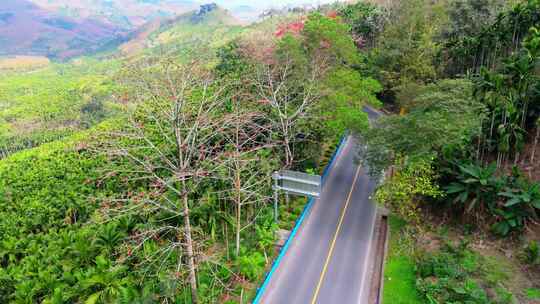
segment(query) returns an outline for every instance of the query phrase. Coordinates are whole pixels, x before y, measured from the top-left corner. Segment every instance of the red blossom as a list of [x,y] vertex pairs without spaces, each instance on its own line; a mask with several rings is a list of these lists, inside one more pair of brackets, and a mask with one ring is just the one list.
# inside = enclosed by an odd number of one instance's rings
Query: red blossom
[[329,18],[330,18],[334,19],[338,17],[338,15],[337,11],[331,11],[329,12],[325,15]]
[[302,21],[298,21],[283,25],[280,26],[274,34],[277,38],[282,38],[285,34],[289,33],[294,35],[298,35],[304,29],[305,25],[305,20],[300,20]]

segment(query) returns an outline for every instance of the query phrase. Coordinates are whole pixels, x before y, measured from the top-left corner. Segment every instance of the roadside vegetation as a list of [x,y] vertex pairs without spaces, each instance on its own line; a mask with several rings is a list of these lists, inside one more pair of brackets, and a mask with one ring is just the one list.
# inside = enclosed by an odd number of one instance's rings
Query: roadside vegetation
[[394,303],[398,304],[415,303],[421,303],[420,293],[416,287],[416,276],[413,244],[410,232],[405,221],[396,216],[389,216],[389,228],[390,233],[388,243],[388,250],[386,259],[383,283],[384,284],[383,297],[384,303]]
[[[363,29],[364,50],[373,64],[373,76],[385,87],[380,96],[389,111],[395,113],[379,120],[366,132],[361,132],[368,146],[360,154],[375,176],[386,170],[384,183],[378,188],[375,198],[390,209],[407,224],[402,228],[392,226],[390,231],[398,235],[400,243],[392,236],[386,272],[385,303],[405,301],[413,302],[394,279],[411,283],[411,274],[420,303],[534,303],[529,291],[539,289],[539,266],[523,258],[524,252],[534,252],[539,240],[540,191],[537,154],[540,80],[538,70],[540,62],[539,41],[540,1],[445,1],[433,3],[419,0],[396,3],[385,6],[358,4],[356,13],[346,12],[353,16],[368,16],[351,28]],[[448,236],[442,231],[453,231]]]

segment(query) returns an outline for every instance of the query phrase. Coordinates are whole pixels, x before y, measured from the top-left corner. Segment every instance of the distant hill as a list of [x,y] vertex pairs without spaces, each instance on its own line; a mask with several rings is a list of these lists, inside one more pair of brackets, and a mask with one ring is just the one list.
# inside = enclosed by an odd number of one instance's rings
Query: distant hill
[[0,1],[0,55],[40,55],[58,59],[62,59],[96,51],[113,42],[121,39],[127,35],[127,30],[108,22],[89,18],[71,18],[40,7],[28,0],[11,0],[7,1]]
[[214,4],[207,4],[202,6],[197,10],[186,13],[173,18],[162,18],[147,24],[134,34],[130,40],[119,47],[122,53],[126,55],[135,55],[144,50],[151,51],[156,49],[170,51],[187,50],[191,50],[197,45],[204,45],[204,48],[210,49],[214,46],[218,46],[231,39],[244,30],[243,24],[228,11]]
[[199,5],[198,1],[194,0],[29,0],[32,2],[46,9],[57,12],[65,16],[75,18],[89,18],[113,24],[122,28],[135,29],[160,17],[170,17],[196,9]]
[[[132,55],[146,48],[163,47],[167,48],[178,47],[180,43],[189,43],[204,40],[210,43],[219,43],[233,31],[237,30],[240,23],[230,12],[213,3],[200,5],[198,0],[8,0],[0,0],[0,56],[43,56],[51,59],[62,60],[95,53],[107,49],[111,50],[119,46],[123,54]],[[244,13],[254,13],[249,7],[243,6],[238,10]]]

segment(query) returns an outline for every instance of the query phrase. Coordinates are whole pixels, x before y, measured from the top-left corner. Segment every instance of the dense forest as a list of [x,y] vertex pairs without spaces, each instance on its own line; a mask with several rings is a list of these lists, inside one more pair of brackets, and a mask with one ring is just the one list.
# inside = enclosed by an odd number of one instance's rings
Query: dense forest
[[[391,240],[385,272],[384,303],[534,303],[540,299],[540,150],[540,0],[413,0],[324,5],[314,9],[294,9],[274,12],[255,24],[241,27],[219,8],[205,16],[194,12],[153,28],[118,50],[28,70],[1,70],[0,79],[0,303],[248,303],[253,297],[275,255],[276,230],[291,228],[306,202],[304,198],[283,199],[277,224],[273,214],[271,173],[282,168],[312,173],[321,173],[341,136],[350,131],[366,143],[357,157],[381,182],[373,198],[391,211]],[[362,107],[368,105],[388,114],[371,124]]]

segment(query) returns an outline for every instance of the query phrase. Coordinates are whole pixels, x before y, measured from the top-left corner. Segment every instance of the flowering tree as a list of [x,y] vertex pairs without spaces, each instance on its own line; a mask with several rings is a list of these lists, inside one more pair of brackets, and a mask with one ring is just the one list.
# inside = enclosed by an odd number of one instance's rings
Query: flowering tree
[[[192,302],[197,304],[196,248],[190,216],[191,207],[197,202],[204,181],[217,177],[217,173],[223,163],[222,153],[224,148],[221,137],[229,122],[222,114],[222,106],[225,100],[224,87],[214,82],[209,73],[198,67],[196,63],[186,66],[178,65],[173,61],[165,60],[157,63],[144,62],[130,66],[121,81],[129,90],[131,100],[135,102],[135,108],[130,111],[127,124],[119,131],[107,133],[109,140],[103,150],[108,156],[127,162],[125,169],[115,168],[115,174],[122,174],[135,181],[145,181],[150,190],[137,193],[129,193],[123,198],[112,200],[110,209],[112,215],[121,215],[132,214],[138,216],[145,214],[170,220],[155,220],[136,237],[132,238],[137,248],[143,247],[146,241],[156,238],[161,238],[169,241],[169,245],[164,248],[156,258],[160,260],[171,255],[177,256],[177,272],[185,262],[187,266],[187,277],[191,290]],[[183,219],[183,223],[175,219]]]

